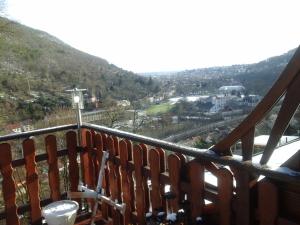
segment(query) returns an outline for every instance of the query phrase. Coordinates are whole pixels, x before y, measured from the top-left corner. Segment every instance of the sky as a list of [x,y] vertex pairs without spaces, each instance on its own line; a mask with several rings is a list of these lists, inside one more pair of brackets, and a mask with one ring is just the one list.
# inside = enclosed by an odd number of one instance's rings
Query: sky
[[57,37],[66,43],[78,49],[102,58],[124,69],[137,72],[172,71],[217,66],[258,62],[272,56],[279,55],[297,47],[300,43],[299,14],[300,0],[294,0],[195,0],[45,0],[7,0],[5,14],[9,17],[28,26],[45,31]]

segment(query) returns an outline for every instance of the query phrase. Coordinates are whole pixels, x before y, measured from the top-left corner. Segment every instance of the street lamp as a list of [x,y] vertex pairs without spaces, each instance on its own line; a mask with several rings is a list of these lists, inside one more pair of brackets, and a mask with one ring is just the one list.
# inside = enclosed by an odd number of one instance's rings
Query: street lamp
[[84,109],[83,92],[84,91],[86,91],[86,89],[82,89],[74,88],[75,89],[66,90],[67,92],[71,92],[72,98],[71,98],[73,110],[74,108],[76,111],[76,117],[77,121],[78,131],[79,144],[81,144],[81,140],[80,129],[82,125],[81,110],[82,109]]

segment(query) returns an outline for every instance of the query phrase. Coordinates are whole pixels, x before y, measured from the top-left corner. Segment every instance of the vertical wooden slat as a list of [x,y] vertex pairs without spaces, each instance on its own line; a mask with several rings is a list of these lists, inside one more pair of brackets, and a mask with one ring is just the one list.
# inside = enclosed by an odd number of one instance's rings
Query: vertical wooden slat
[[[96,150],[96,153],[97,163],[95,167],[96,173],[96,180],[98,183],[98,179],[99,171],[101,166],[103,154],[103,146],[102,135],[100,134],[95,134],[94,141],[95,146]],[[103,202],[102,201],[101,206],[102,217],[106,220],[108,219],[108,205]],[[105,175],[105,171],[104,169],[104,174],[102,182],[102,187],[105,191],[106,182]]]
[[[143,177],[143,185],[145,196],[145,208],[146,212],[149,212],[150,208],[149,192],[148,183],[148,177],[144,176]],[[145,168],[148,164],[148,150],[146,145],[144,144],[140,144],[141,149],[142,147],[143,155],[143,165]]]
[[85,159],[85,167],[84,169],[85,173],[85,181],[88,186],[93,189],[95,188],[95,179],[93,159],[93,144],[92,133],[89,131],[88,131],[84,134],[86,134],[86,142],[85,151],[87,152],[87,156]]
[[52,135],[48,135],[45,139],[46,151],[48,155],[48,159],[47,160],[49,167],[48,173],[50,190],[50,197],[52,201],[56,201],[60,200],[60,186],[59,173],[57,155],[57,145],[56,136]]
[[138,145],[135,145],[133,150],[134,160],[135,173],[136,183],[136,202],[137,220],[139,225],[143,225],[146,224],[145,217],[145,199],[143,181],[143,171],[142,173],[143,167],[143,152],[142,148]]
[[[110,196],[111,196],[110,190],[109,175],[109,168],[110,167],[106,166],[104,172],[105,170],[105,173],[103,187],[105,191],[105,195],[109,197]],[[101,134],[102,141],[103,151],[108,151],[108,145],[107,141],[108,137],[106,134],[102,133]],[[108,219],[109,216],[111,216],[111,211],[109,206],[104,204],[102,204],[101,208],[103,205],[105,210],[102,212],[106,213],[107,211],[107,218],[105,217],[103,218]],[[104,216],[106,216],[105,214]]]
[[94,181],[94,177],[92,167],[91,169],[92,164],[90,158],[90,152],[91,144],[92,140],[90,131],[83,129],[81,133],[82,134],[81,139],[82,137],[82,146],[81,144],[82,150],[80,154],[81,166],[81,167],[83,182],[86,185],[91,188],[93,188]]
[[81,176],[81,179],[84,184],[86,184],[86,179],[85,174],[86,176],[86,171],[85,167],[88,162],[88,152],[86,150],[86,135],[87,129],[81,129],[80,132],[80,138],[81,142],[79,147],[81,148],[80,157]]
[[231,203],[233,195],[233,176],[231,172],[225,168],[220,168],[218,171],[218,202],[219,208],[220,220],[219,224],[222,225],[228,225],[232,224],[231,221]]
[[[135,211],[135,201],[134,186],[134,182],[132,172],[130,169],[128,172],[127,170],[128,174],[129,185],[131,200],[131,210],[134,211]],[[133,146],[131,141],[126,139],[125,141],[126,141],[128,152],[128,161],[133,162],[132,151],[133,153]]]
[[[109,184],[111,196],[112,200],[114,201],[118,200],[118,185],[116,171],[117,173],[117,168],[114,162],[114,158],[116,154],[115,149],[114,139],[112,137],[108,137],[107,140],[107,145],[109,153],[109,159],[108,163],[109,171]],[[112,213],[113,225],[117,225],[120,224],[121,218],[120,212],[112,208]]]
[[94,179],[93,177],[94,182],[94,186],[96,187],[98,178],[99,166],[98,156],[97,152],[96,143],[96,132],[94,130],[90,130],[92,138],[91,149],[90,156],[91,154],[92,164],[93,173]]
[[[115,164],[116,170],[117,185],[118,195],[118,201],[120,202],[122,201],[121,194],[121,178],[119,170],[119,167],[116,165]],[[112,137],[114,141],[115,155],[115,157],[119,157],[119,141],[118,137],[114,136]]]
[[250,225],[250,196],[249,183],[250,177],[247,171],[241,170],[235,170],[234,173],[236,180],[236,196],[237,200],[236,217],[236,224],[243,225]]
[[[159,153],[160,157],[160,162],[159,160],[160,166],[160,173],[164,173],[166,170],[166,160],[165,151],[161,148],[158,147],[156,148]],[[162,198],[162,206],[165,212],[167,212],[167,203],[165,198]],[[165,186],[164,184],[160,184],[160,190],[161,196],[163,196],[165,192]]]
[[189,177],[191,186],[191,190],[188,197],[189,200],[191,205],[191,216],[194,222],[196,218],[202,216],[203,212],[204,204],[204,166],[200,164],[195,161],[191,161],[189,164]]
[[3,180],[2,181],[2,193],[5,207],[6,217],[6,224],[9,225],[19,225],[20,223],[17,213],[16,196],[16,187],[15,182],[13,178],[13,172],[12,163],[11,165],[12,159],[11,148],[9,144],[5,143],[1,144],[0,145],[0,169],[2,176]]
[[[77,135],[75,131],[70,131],[66,133],[66,141],[68,153],[69,164],[68,168],[70,184],[70,190],[71,192],[75,192],[78,191],[79,177],[79,166],[77,160]],[[80,202],[80,200],[78,200],[76,201]]]
[[[180,153],[175,153],[180,159],[181,165],[181,169],[180,178],[182,181],[186,180],[187,176],[186,175],[187,170],[186,167],[187,164],[186,163],[187,159],[186,161],[186,156]],[[184,200],[185,193],[184,192],[180,192],[179,195],[179,202],[183,202]]]
[[23,153],[25,161],[26,175],[26,183],[29,196],[29,200],[31,208],[31,220],[33,224],[40,224],[42,219],[40,202],[39,191],[39,184],[38,175],[36,167],[35,154],[35,145],[33,140],[31,139],[27,139],[23,141]]
[[170,204],[172,212],[176,212],[180,209],[179,205],[180,197],[180,176],[182,163],[181,165],[181,160],[176,154],[172,154],[168,156],[168,163],[169,173],[171,188],[171,192],[175,194],[175,198],[170,201],[171,205]]
[[267,180],[263,180],[259,182],[258,187],[258,203],[259,217],[260,225],[275,225],[276,223],[277,218],[278,214],[278,191],[276,186]]
[[123,223],[125,225],[130,224],[131,220],[131,196],[129,184],[129,180],[128,175],[129,177],[128,170],[128,166],[127,168],[128,162],[128,150],[126,141],[122,140],[121,142],[120,140],[120,151],[121,171],[121,179],[123,196],[123,200],[126,205],[126,207]]
[[154,211],[162,208],[162,201],[160,185],[160,170],[161,172],[160,165],[161,167],[160,160],[160,155],[157,149],[150,149],[149,152],[149,162],[150,166],[151,182],[151,189],[150,194],[151,198],[152,210]]

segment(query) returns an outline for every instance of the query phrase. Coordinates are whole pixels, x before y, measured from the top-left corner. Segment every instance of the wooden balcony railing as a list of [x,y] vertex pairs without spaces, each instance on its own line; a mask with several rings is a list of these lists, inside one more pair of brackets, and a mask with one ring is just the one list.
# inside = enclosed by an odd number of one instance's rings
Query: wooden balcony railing
[[[0,218],[5,220],[7,224],[20,224],[20,216],[28,212],[31,224],[42,224],[41,207],[48,203],[67,197],[60,190],[60,183],[58,162],[60,157],[68,156],[69,190],[76,191],[80,180],[90,187],[94,189],[96,179],[100,164],[103,151],[109,151],[110,155],[104,185],[107,195],[116,200],[125,202],[127,206],[125,215],[121,216],[118,211],[104,204],[100,205],[99,210],[104,221],[109,221],[113,224],[146,224],[145,214],[150,211],[155,212],[159,211],[176,212],[183,208],[186,212],[185,224],[194,224],[197,217],[205,218],[208,224],[253,224],[251,220],[261,220],[250,215],[241,223],[237,213],[239,208],[244,208],[256,211],[260,209],[250,203],[250,184],[245,182],[248,174],[261,174],[274,180],[296,184],[300,184],[299,176],[293,176],[229,157],[219,156],[210,151],[181,146],[167,142],[91,124],[83,124],[81,132],[82,138],[82,145],[78,147],[76,125],[57,127],[16,135],[1,136],[0,153],[0,166],[3,179],[2,184],[2,192],[6,211],[0,213]],[[12,175],[14,168],[25,165],[28,204],[22,205],[16,205],[16,183]],[[41,181],[37,172],[37,163],[47,160],[47,164],[50,194],[47,199],[40,199],[39,190]],[[13,160],[11,147],[8,143],[16,138],[21,139],[24,158]],[[35,141],[31,136],[36,135],[46,135],[44,140],[46,153],[36,155]],[[57,136],[48,133],[58,132],[65,132],[66,149],[58,149]],[[165,186],[170,184],[170,190],[174,197],[168,201],[165,197]],[[209,172],[217,178],[217,185],[205,180]],[[245,194],[242,190],[249,190],[249,201],[240,201]],[[79,220],[90,214],[85,210]],[[270,191],[262,186],[262,191]],[[78,200],[82,206],[87,205]],[[233,184],[236,179],[236,186]],[[207,199],[210,203],[205,203]],[[188,161],[187,156],[191,157]]]
[[[265,165],[299,104],[300,100],[300,48],[290,62],[270,91],[253,112],[229,135],[210,150],[201,150],[126,132],[86,123],[77,130],[77,125],[67,125],[0,137],[0,169],[2,176],[2,196],[4,211],[0,212],[0,219],[9,225],[24,224],[42,224],[41,208],[48,203],[67,197],[60,185],[65,182],[65,190],[76,191],[80,181],[91,188],[95,187],[96,180],[104,151],[108,151],[109,155],[104,180],[105,194],[114,200],[126,203],[126,210],[124,215],[104,203],[100,204],[98,214],[103,223],[118,224],[147,224],[146,213],[151,211],[154,215],[160,211],[177,213],[180,208],[186,212],[180,224],[196,224],[197,218],[204,218],[204,224],[239,225],[259,224],[263,225],[282,224],[300,224],[300,209],[299,205],[300,193],[300,176],[298,171],[291,172],[272,170]],[[252,163],[253,142],[255,126],[284,94],[285,96],[260,164]],[[77,222],[88,218],[92,201],[74,199],[80,203]],[[242,142],[242,159],[237,159],[231,155],[230,149],[240,138]],[[13,174],[17,167],[24,167],[25,181],[23,182]],[[300,171],[300,154],[298,153],[292,161],[293,169]],[[66,160],[67,171],[62,181],[60,169],[62,157]],[[43,163],[43,171],[48,170],[48,179],[38,173],[38,163]],[[49,196],[41,195],[41,186],[45,187],[45,179]],[[21,146],[22,158],[16,158],[14,152]],[[24,195],[27,202],[20,205],[17,196]],[[60,146],[57,139],[65,141],[65,147]],[[28,217],[30,222],[23,222],[23,217]],[[37,137],[44,137],[43,143]],[[79,134],[81,143],[77,143]],[[265,177],[258,181],[260,175]],[[18,191],[20,184],[23,189]],[[168,186],[170,190],[166,192]]]

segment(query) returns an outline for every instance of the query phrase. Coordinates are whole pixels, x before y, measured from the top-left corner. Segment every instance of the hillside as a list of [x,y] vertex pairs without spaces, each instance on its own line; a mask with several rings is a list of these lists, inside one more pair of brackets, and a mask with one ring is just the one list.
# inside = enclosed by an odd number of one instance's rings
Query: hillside
[[174,75],[175,76],[180,79],[184,77],[196,78],[199,77],[204,77],[217,78],[212,82],[216,85],[227,85],[240,83],[240,84],[244,85],[249,92],[264,95],[278,77],[294,53],[296,49],[293,49],[282,55],[273,57],[257,63],[252,64],[236,65],[221,67],[217,67],[205,68],[182,71]]
[[293,49],[282,55],[273,57],[257,63],[248,65],[245,71],[241,73],[236,74],[232,74],[232,77],[236,75],[236,79],[240,82],[249,90],[254,93],[258,93],[259,94],[264,95],[276,80],[287,64],[295,52],[296,49]]
[[33,29],[0,17],[0,96],[1,120],[11,121],[29,119],[38,119],[43,117],[47,111],[51,111],[55,107],[60,105],[64,106],[69,104],[69,97],[64,91],[75,86],[88,89],[88,94],[98,97],[101,101],[105,101],[109,99],[126,99],[141,98],[154,91],[158,91],[158,85],[150,79],[147,79],[130,72],[123,70],[105,60],[85,53],[75,49],[52,36],[44,32]]

